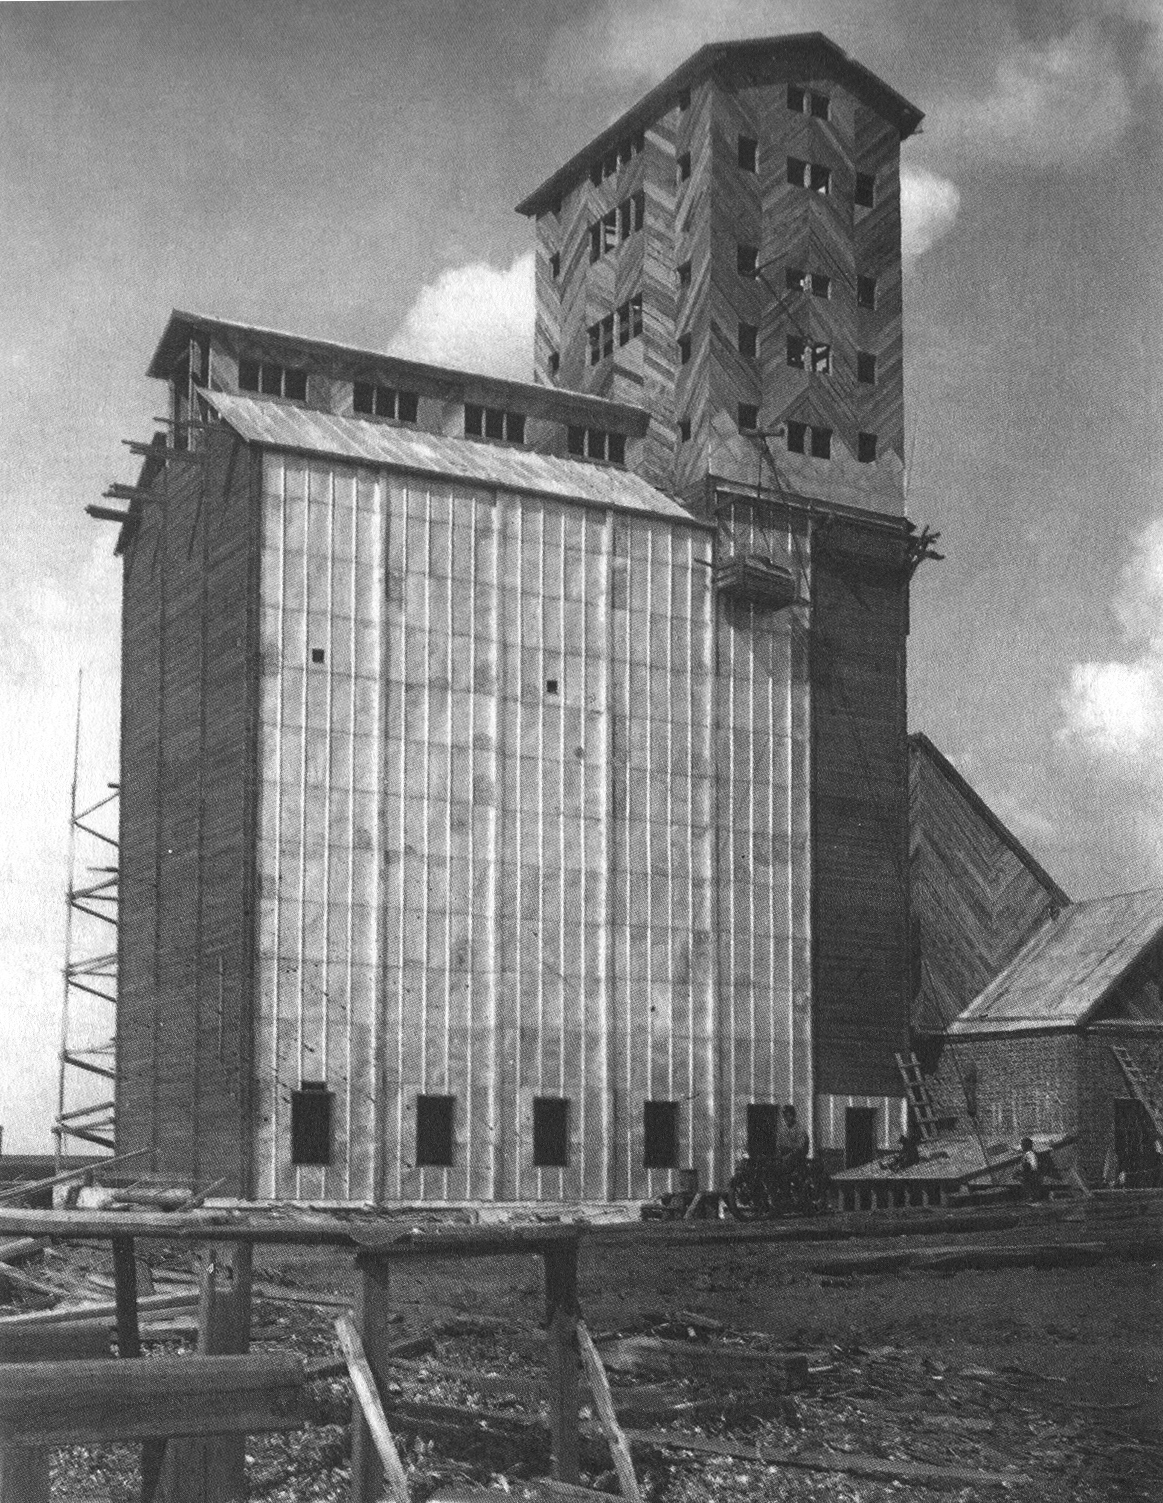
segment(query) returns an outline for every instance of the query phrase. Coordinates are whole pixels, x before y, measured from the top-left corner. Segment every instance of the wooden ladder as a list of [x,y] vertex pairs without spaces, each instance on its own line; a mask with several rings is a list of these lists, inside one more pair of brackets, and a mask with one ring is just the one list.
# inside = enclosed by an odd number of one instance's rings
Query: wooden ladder
[[938,1137],[937,1116],[932,1097],[916,1055],[910,1051],[907,1055],[897,1051],[895,1058],[909,1103],[912,1109],[920,1137],[925,1142],[932,1142]]
[[1125,1047],[1118,1045],[1109,1045],[1110,1049],[1121,1069],[1134,1096],[1143,1106],[1152,1122],[1157,1137],[1163,1141],[1163,1110],[1155,1100],[1150,1091],[1147,1080],[1138,1064]]

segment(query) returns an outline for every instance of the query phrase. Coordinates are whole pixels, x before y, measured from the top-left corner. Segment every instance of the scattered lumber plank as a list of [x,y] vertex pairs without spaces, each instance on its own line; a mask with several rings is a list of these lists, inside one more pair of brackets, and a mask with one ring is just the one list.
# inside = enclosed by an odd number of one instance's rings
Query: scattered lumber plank
[[103,1320],[77,1320],[39,1327],[18,1326],[0,1331],[0,1364],[73,1359],[96,1359],[110,1354],[110,1324]]
[[305,1366],[298,1356],[266,1353],[245,1355],[160,1357],[134,1361],[82,1360],[0,1365],[0,1439],[5,1445],[54,1447],[165,1437],[256,1433],[300,1428],[307,1422],[303,1402]]
[[601,1350],[606,1368],[638,1374],[649,1371],[669,1376],[705,1375],[721,1382],[734,1380],[792,1389],[804,1386],[808,1380],[808,1359],[804,1353],[762,1352],[721,1343],[692,1343],[653,1337],[638,1336],[619,1339]]
[[49,1239],[41,1237],[24,1237],[0,1243],[0,1263],[9,1263],[20,1262],[43,1251],[49,1244]]
[[606,1373],[585,1323],[579,1319],[576,1325],[576,1335],[584,1369],[587,1377],[599,1420],[609,1445],[622,1496],[629,1503],[642,1503],[627,1439],[618,1421]]
[[393,1503],[411,1503],[406,1474],[388,1424],[374,1375],[365,1355],[362,1341],[350,1314],[345,1313],[334,1323],[353,1389],[358,1399],[380,1459]]
[[903,1460],[897,1461],[856,1454],[817,1450],[789,1451],[780,1449],[726,1442],[712,1437],[690,1435],[669,1431],[629,1430],[628,1437],[643,1445],[666,1450],[677,1450],[742,1459],[768,1466],[782,1466],[815,1471],[833,1472],[885,1481],[910,1482],[917,1486],[944,1487],[1004,1486],[1013,1483],[1015,1476],[963,1467],[933,1465]]
[[[43,1326],[82,1319],[116,1321],[118,1305],[114,1302],[70,1305],[59,1305],[51,1309],[26,1312],[0,1317],[0,1330],[21,1327]],[[164,1294],[143,1297],[137,1301],[137,1312],[186,1309],[197,1306],[200,1295],[194,1293]]]

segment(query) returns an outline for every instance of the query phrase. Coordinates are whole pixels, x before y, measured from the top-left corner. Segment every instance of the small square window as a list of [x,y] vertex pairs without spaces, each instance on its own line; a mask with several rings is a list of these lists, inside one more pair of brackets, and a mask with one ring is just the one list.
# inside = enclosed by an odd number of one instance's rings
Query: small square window
[[649,1101],[644,1103],[644,1143],[643,1166],[649,1169],[672,1169],[678,1166],[679,1136],[679,1103],[669,1101]]
[[559,279],[560,273],[561,258],[559,252],[553,252],[550,257],[550,269],[553,280]]
[[258,392],[260,384],[260,365],[258,361],[250,359],[242,359],[239,363],[239,386],[241,390]]
[[325,650],[321,647],[313,647],[311,650],[311,662],[317,665],[321,665],[325,663]]
[[810,113],[813,117],[825,120],[829,119],[830,107],[830,101],[828,96],[817,94],[813,92],[810,96]]
[[478,405],[465,403],[464,412],[464,428],[466,436],[483,436],[484,430],[484,409]]
[[686,182],[691,177],[691,155],[689,151],[683,153],[678,157],[677,164],[678,182]]
[[454,1161],[454,1115],[455,1097],[444,1095],[417,1095],[416,1100],[416,1163],[418,1167],[451,1167]]
[[739,275],[751,277],[756,275],[758,251],[756,247],[742,244],[737,245],[737,270]]
[[307,374],[305,370],[295,369],[287,369],[284,374],[284,394],[287,399],[301,401],[305,401],[307,397]]
[[831,442],[832,434],[830,429],[821,427],[812,427],[810,431],[811,435],[811,456],[822,459],[831,459]]
[[872,353],[861,351],[857,354],[857,381],[866,384],[876,384],[876,356]]
[[877,283],[875,278],[866,276],[857,276],[857,302],[860,307],[868,309],[876,309],[876,299]]
[[569,1162],[569,1100],[562,1098],[533,1098],[533,1162],[535,1167],[567,1167]]
[[397,399],[397,416],[400,421],[410,423],[416,423],[418,415],[418,394],[410,392],[399,392]]
[[858,206],[872,208],[875,203],[875,175],[857,172],[855,180],[854,202]]
[[567,436],[567,447],[569,455],[584,456],[585,450],[586,431],[583,427],[569,426]]
[[811,292],[813,296],[823,299],[831,299],[831,279],[827,274],[812,272],[810,278]]
[[679,337],[677,342],[679,351],[680,364],[684,365],[690,362],[691,356],[692,342],[691,335],[688,333]]
[[687,260],[677,266],[677,272],[678,284],[681,291],[689,288],[691,283],[691,261]]
[[331,1161],[331,1124],[333,1093],[328,1090],[325,1083],[303,1081],[300,1090],[291,1092],[291,1160],[293,1165],[310,1166],[328,1166]]
[[750,358],[756,358],[757,351],[758,328],[753,325],[740,322],[738,326],[738,348],[741,355]]
[[679,424],[679,429],[680,443],[685,443],[690,441],[691,433],[691,421],[688,417],[684,417]]
[[874,463],[877,458],[877,434],[861,432],[857,436],[857,458],[860,463]]
[[362,382],[353,382],[353,412],[360,414],[370,414],[374,413],[375,388],[372,383]]
[[557,696],[559,691],[559,681],[555,678],[550,678],[546,680],[545,691],[548,696]]
[[801,86],[789,85],[787,92],[787,103],[790,110],[797,113],[805,113],[807,97],[806,92]]
[[737,147],[738,155],[738,164],[741,170],[753,173],[757,172],[757,163],[758,141],[753,138],[740,135],[738,139]]
[[787,447],[790,452],[801,454],[806,452],[807,435],[808,431],[806,423],[789,420],[786,425],[787,437]]
[[759,410],[757,406],[752,404],[739,403],[737,413],[737,423],[740,431],[755,431],[758,426],[758,416]]

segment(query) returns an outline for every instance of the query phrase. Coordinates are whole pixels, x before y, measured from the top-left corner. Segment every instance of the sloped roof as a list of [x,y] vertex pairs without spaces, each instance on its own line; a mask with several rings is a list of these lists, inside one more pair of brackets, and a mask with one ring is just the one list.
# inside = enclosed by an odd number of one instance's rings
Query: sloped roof
[[716,66],[750,62],[769,54],[802,55],[806,67],[819,60],[824,69],[895,126],[904,140],[916,131],[924,117],[923,112],[849,55],[821,31],[709,44],[703,46],[621,116],[588,143],[517,206],[517,212],[527,215],[542,214],[556,197],[588,172],[591,162],[626,137],[644,129],[676,105],[678,92],[703,80]]
[[201,390],[199,394],[243,440],[278,450],[326,456],[393,469],[527,493],[555,496],[601,507],[646,514],[701,527],[706,526],[672,498],[629,471],[466,438],[458,438],[232,394]]
[[1088,1020],[1150,946],[1163,934],[1163,888],[1072,904],[1057,919],[1047,923],[1012,961],[951,1024],[946,1032],[953,1036],[1053,1028],[1076,1028]]

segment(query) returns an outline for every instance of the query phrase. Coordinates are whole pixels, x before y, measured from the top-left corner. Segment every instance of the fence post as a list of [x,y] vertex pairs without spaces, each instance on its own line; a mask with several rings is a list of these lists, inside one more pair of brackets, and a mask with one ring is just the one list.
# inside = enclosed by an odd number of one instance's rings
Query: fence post
[[572,1237],[544,1248],[548,1388],[554,1477],[562,1482],[577,1483],[580,1477],[579,1462],[580,1448],[578,1414],[579,1401],[578,1356],[576,1333],[578,1310],[577,1280],[578,1258],[578,1238]]

